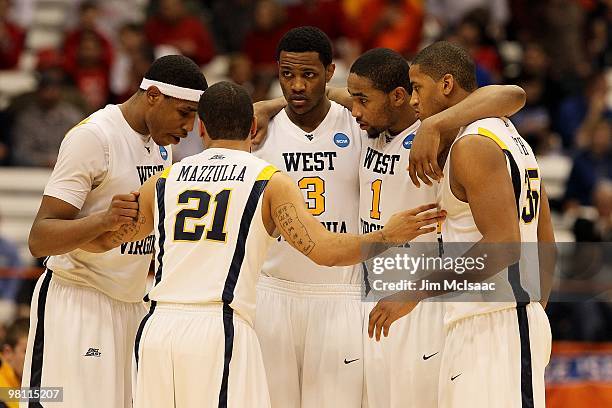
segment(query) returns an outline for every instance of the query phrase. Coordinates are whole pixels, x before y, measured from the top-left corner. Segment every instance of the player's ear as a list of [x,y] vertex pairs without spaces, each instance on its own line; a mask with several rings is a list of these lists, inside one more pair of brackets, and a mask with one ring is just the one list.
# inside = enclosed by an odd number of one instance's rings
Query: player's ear
[[252,140],[254,138],[257,132],[257,120],[256,116],[253,116],[252,121],[251,127],[250,129],[249,136]]
[[400,106],[407,102],[409,102],[410,98],[410,94],[409,96],[407,92],[403,87],[396,87],[395,89],[391,91],[391,102],[392,102],[394,106]]
[[326,68],[325,73],[326,79],[326,83],[328,83],[331,79],[335,71],[335,65],[334,63],[330,63]]
[[196,117],[198,123],[199,129],[199,133],[201,138],[202,137],[203,139],[205,130],[202,120],[201,120],[198,115],[197,119]]
[[453,89],[455,84],[454,83],[454,79],[453,75],[449,74],[446,74],[441,78],[440,83],[442,92],[445,96],[449,96]]
[[199,120],[200,124],[200,133],[204,146],[207,147],[210,143],[210,137],[206,129],[206,127],[203,121],[201,119]]
[[150,86],[145,92],[149,105],[154,105],[163,98],[163,95],[156,86]]

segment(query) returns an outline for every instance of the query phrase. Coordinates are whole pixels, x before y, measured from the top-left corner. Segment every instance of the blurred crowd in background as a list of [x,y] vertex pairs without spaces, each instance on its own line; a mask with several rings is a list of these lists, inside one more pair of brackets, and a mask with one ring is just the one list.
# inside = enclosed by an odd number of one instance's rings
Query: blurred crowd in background
[[[109,103],[121,103],[137,90],[142,77],[155,57],[177,53],[189,56],[201,66],[210,84],[225,78],[245,86],[256,102],[279,95],[274,48],[287,29],[311,24],[325,31],[334,44],[336,71],[332,84],[343,87],[351,64],[360,53],[372,47],[389,47],[403,54],[409,61],[421,47],[440,39],[456,42],[469,50],[477,65],[478,84],[519,84],[527,93],[526,107],[511,119],[538,155],[544,174],[561,181],[550,193],[558,241],[610,242],[612,237],[612,13],[612,0],[207,0],[120,0],[90,1],[0,0],[0,166],[53,167],[63,135],[85,116]],[[549,309],[554,338],[593,341],[612,340],[612,307],[605,302],[553,303]],[[13,316],[27,316],[31,286],[20,279],[3,279],[0,291],[1,301],[18,304]],[[0,269],[32,264],[32,259],[22,259],[14,243],[0,237]],[[18,78],[27,73],[34,81],[26,92],[16,92],[11,78]],[[199,152],[198,137],[184,143],[176,157]],[[612,293],[612,278],[607,277],[602,292]]]

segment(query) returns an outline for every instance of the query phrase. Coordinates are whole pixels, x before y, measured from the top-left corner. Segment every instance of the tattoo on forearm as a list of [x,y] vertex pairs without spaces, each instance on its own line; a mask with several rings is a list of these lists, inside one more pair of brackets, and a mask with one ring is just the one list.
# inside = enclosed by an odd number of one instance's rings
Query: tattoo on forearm
[[301,252],[305,255],[308,255],[316,245],[309,235],[305,227],[299,219],[297,215],[297,211],[294,205],[290,203],[286,203],[281,205],[275,209],[273,214],[278,221],[280,227],[284,232],[284,236]]
[[138,219],[134,221],[127,224],[122,225],[117,231],[112,232],[109,238],[111,243],[115,246],[119,245],[122,243],[130,241],[131,239],[139,233],[141,227],[145,224],[146,220],[145,216],[141,213],[139,213]]

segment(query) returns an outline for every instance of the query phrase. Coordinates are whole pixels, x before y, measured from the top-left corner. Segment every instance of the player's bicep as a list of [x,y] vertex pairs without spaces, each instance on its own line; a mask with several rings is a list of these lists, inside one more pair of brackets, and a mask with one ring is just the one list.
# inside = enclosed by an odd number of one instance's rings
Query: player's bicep
[[55,197],[43,195],[42,201],[35,219],[34,224],[38,221],[45,219],[55,219],[68,220],[76,218],[80,210],[73,205]]
[[468,135],[454,145],[451,159],[452,171],[460,185],[465,189],[466,196],[477,227],[485,240],[492,242],[520,242],[520,234],[518,224],[517,204],[511,177],[508,171],[506,158],[500,147],[496,145],[494,141],[479,135]]
[[325,236],[327,230],[307,211],[302,194],[291,178],[284,174],[280,173],[276,173],[270,180],[270,193],[269,197],[270,203],[270,215],[277,229],[289,244],[307,256]]

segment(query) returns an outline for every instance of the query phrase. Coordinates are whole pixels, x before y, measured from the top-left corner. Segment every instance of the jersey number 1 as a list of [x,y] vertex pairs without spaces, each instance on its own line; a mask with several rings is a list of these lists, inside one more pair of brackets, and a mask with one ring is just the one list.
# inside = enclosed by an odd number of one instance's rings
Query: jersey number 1
[[[190,231],[185,231],[185,223],[187,219],[200,219],[208,214],[211,196],[208,192],[197,190],[186,190],[179,195],[178,200],[178,204],[189,204],[191,200],[197,200],[197,208],[185,208],[178,212],[176,216],[174,232],[174,241],[198,241],[202,238],[205,228],[205,224],[195,224],[195,228]],[[211,228],[206,231],[205,239],[215,241],[225,242],[227,233],[224,231],[225,227],[227,212],[231,191],[227,188],[214,195],[215,207],[214,214]]]

